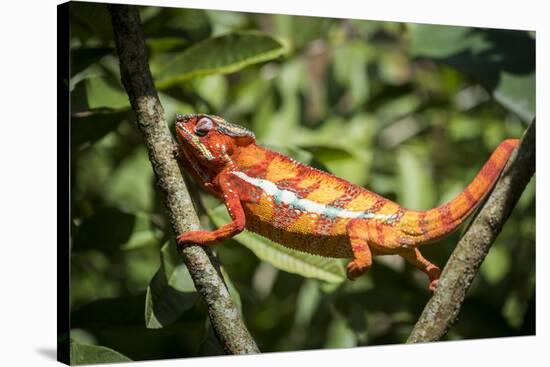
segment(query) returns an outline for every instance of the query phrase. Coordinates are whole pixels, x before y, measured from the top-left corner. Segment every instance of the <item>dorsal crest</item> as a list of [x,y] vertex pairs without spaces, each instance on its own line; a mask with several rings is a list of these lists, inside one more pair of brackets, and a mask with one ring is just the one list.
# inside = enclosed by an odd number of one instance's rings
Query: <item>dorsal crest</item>
[[234,137],[243,137],[247,136],[255,139],[255,134],[251,131],[237,124],[229,122],[218,116],[209,116],[217,123],[217,130],[229,136]]

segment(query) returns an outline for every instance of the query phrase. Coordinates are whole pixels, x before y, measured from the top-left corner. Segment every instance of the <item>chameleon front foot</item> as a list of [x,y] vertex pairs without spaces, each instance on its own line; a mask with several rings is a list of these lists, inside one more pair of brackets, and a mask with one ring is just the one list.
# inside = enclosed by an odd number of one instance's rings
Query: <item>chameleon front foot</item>
[[433,294],[437,288],[440,275],[441,271],[440,271],[439,267],[430,262],[423,257],[418,249],[419,248],[401,248],[397,253],[410,263],[423,272],[429,277],[430,283],[428,287],[429,291]]
[[217,243],[217,239],[212,235],[212,232],[201,230],[193,231],[184,233],[178,236],[176,240],[178,247],[181,247],[192,244],[196,244],[204,246],[209,246],[213,245]]

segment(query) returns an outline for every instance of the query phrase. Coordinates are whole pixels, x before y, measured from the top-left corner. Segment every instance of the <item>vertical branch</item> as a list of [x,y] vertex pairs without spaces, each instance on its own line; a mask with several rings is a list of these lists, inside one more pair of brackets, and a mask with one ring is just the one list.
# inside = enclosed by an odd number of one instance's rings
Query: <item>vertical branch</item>
[[461,239],[453,252],[442,273],[437,290],[426,306],[406,343],[413,343],[439,340],[445,335],[456,319],[469,288],[492,244],[498,235],[535,171],[535,120],[527,129],[520,144],[510,159],[490,196],[468,230]]
[[[109,6],[120,65],[121,78],[137,118],[137,125],[144,138],[159,188],[162,192],[172,227],[175,233],[179,234],[199,227],[199,221],[194,209],[188,192],[183,180],[175,157],[173,140],[164,118],[164,112],[157,94],[149,67],[139,14],[136,7],[120,5]],[[214,330],[226,352],[234,354],[259,353],[257,346],[247,330],[215,264],[215,259],[209,249],[190,245],[182,250],[182,255],[192,277],[197,290],[207,305],[208,313]]]

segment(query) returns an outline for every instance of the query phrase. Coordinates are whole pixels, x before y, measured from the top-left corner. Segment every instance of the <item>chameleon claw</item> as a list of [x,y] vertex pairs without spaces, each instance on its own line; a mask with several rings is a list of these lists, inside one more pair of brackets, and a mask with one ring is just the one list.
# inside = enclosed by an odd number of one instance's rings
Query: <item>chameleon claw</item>
[[439,279],[435,279],[431,281],[429,286],[428,288],[431,294],[433,295],[437,289]]
[[191,231],[184,233],[180,235],[175,239],[179,249],[192,244],[195,244],[203,246],[209,246],[214,245],[218,242],[216,238],[212,236],[212,232],[201,230],[197,230],[195,231]]
[[354,280],[363,274],[368,270],[368,266],[362,264],[356,260],[355,260],[348,262],[347,269],[347,275],[348,279],[353,280]]
[[433,295],[436,290],[438,285],[439,279],[441,273],[440,269],[436,266],[433,265],[427,269],[427,273],[430,278],[431,281],[428,288],[432,295]]
[[183,234],[176,237],[176,243],[178,252],[182,250],[185,247],[192,244],[193,243],[185,238],[186,233]]

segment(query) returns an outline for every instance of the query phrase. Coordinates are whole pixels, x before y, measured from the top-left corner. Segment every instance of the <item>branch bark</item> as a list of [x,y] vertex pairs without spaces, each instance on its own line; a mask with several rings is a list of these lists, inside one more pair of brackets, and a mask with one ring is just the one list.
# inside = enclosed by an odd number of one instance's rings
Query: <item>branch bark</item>
[[456,319],[469,288],[491,246],[505,223],[535,171],[535,121],[533,121],[526,130],[519,146],[511,157],[495,187],[472,224],[461,239],[453,252],[442,273],[436,292],[427,304],[406,343],[414,343],[440,340],[445,335]]
[[[164,111],[159,100],[148,64],[145,43],[138,11],[136,7],[121,5],[109,5],[110,11],[120,65],[121,78],[137,118],[137,125],[144,139],[158,184],[163,196],[172,228],[176,234],[199,228],[199,221],[181,174],[174,152],[174,143],[164,118]],[[210,249],[194,245],[182,249],[182,255],[192,277],[197,290],[205,302],[214,331],[227,353],[236,354],[259,353],[257,346],[246,328],[221,276],[217,262]]]

